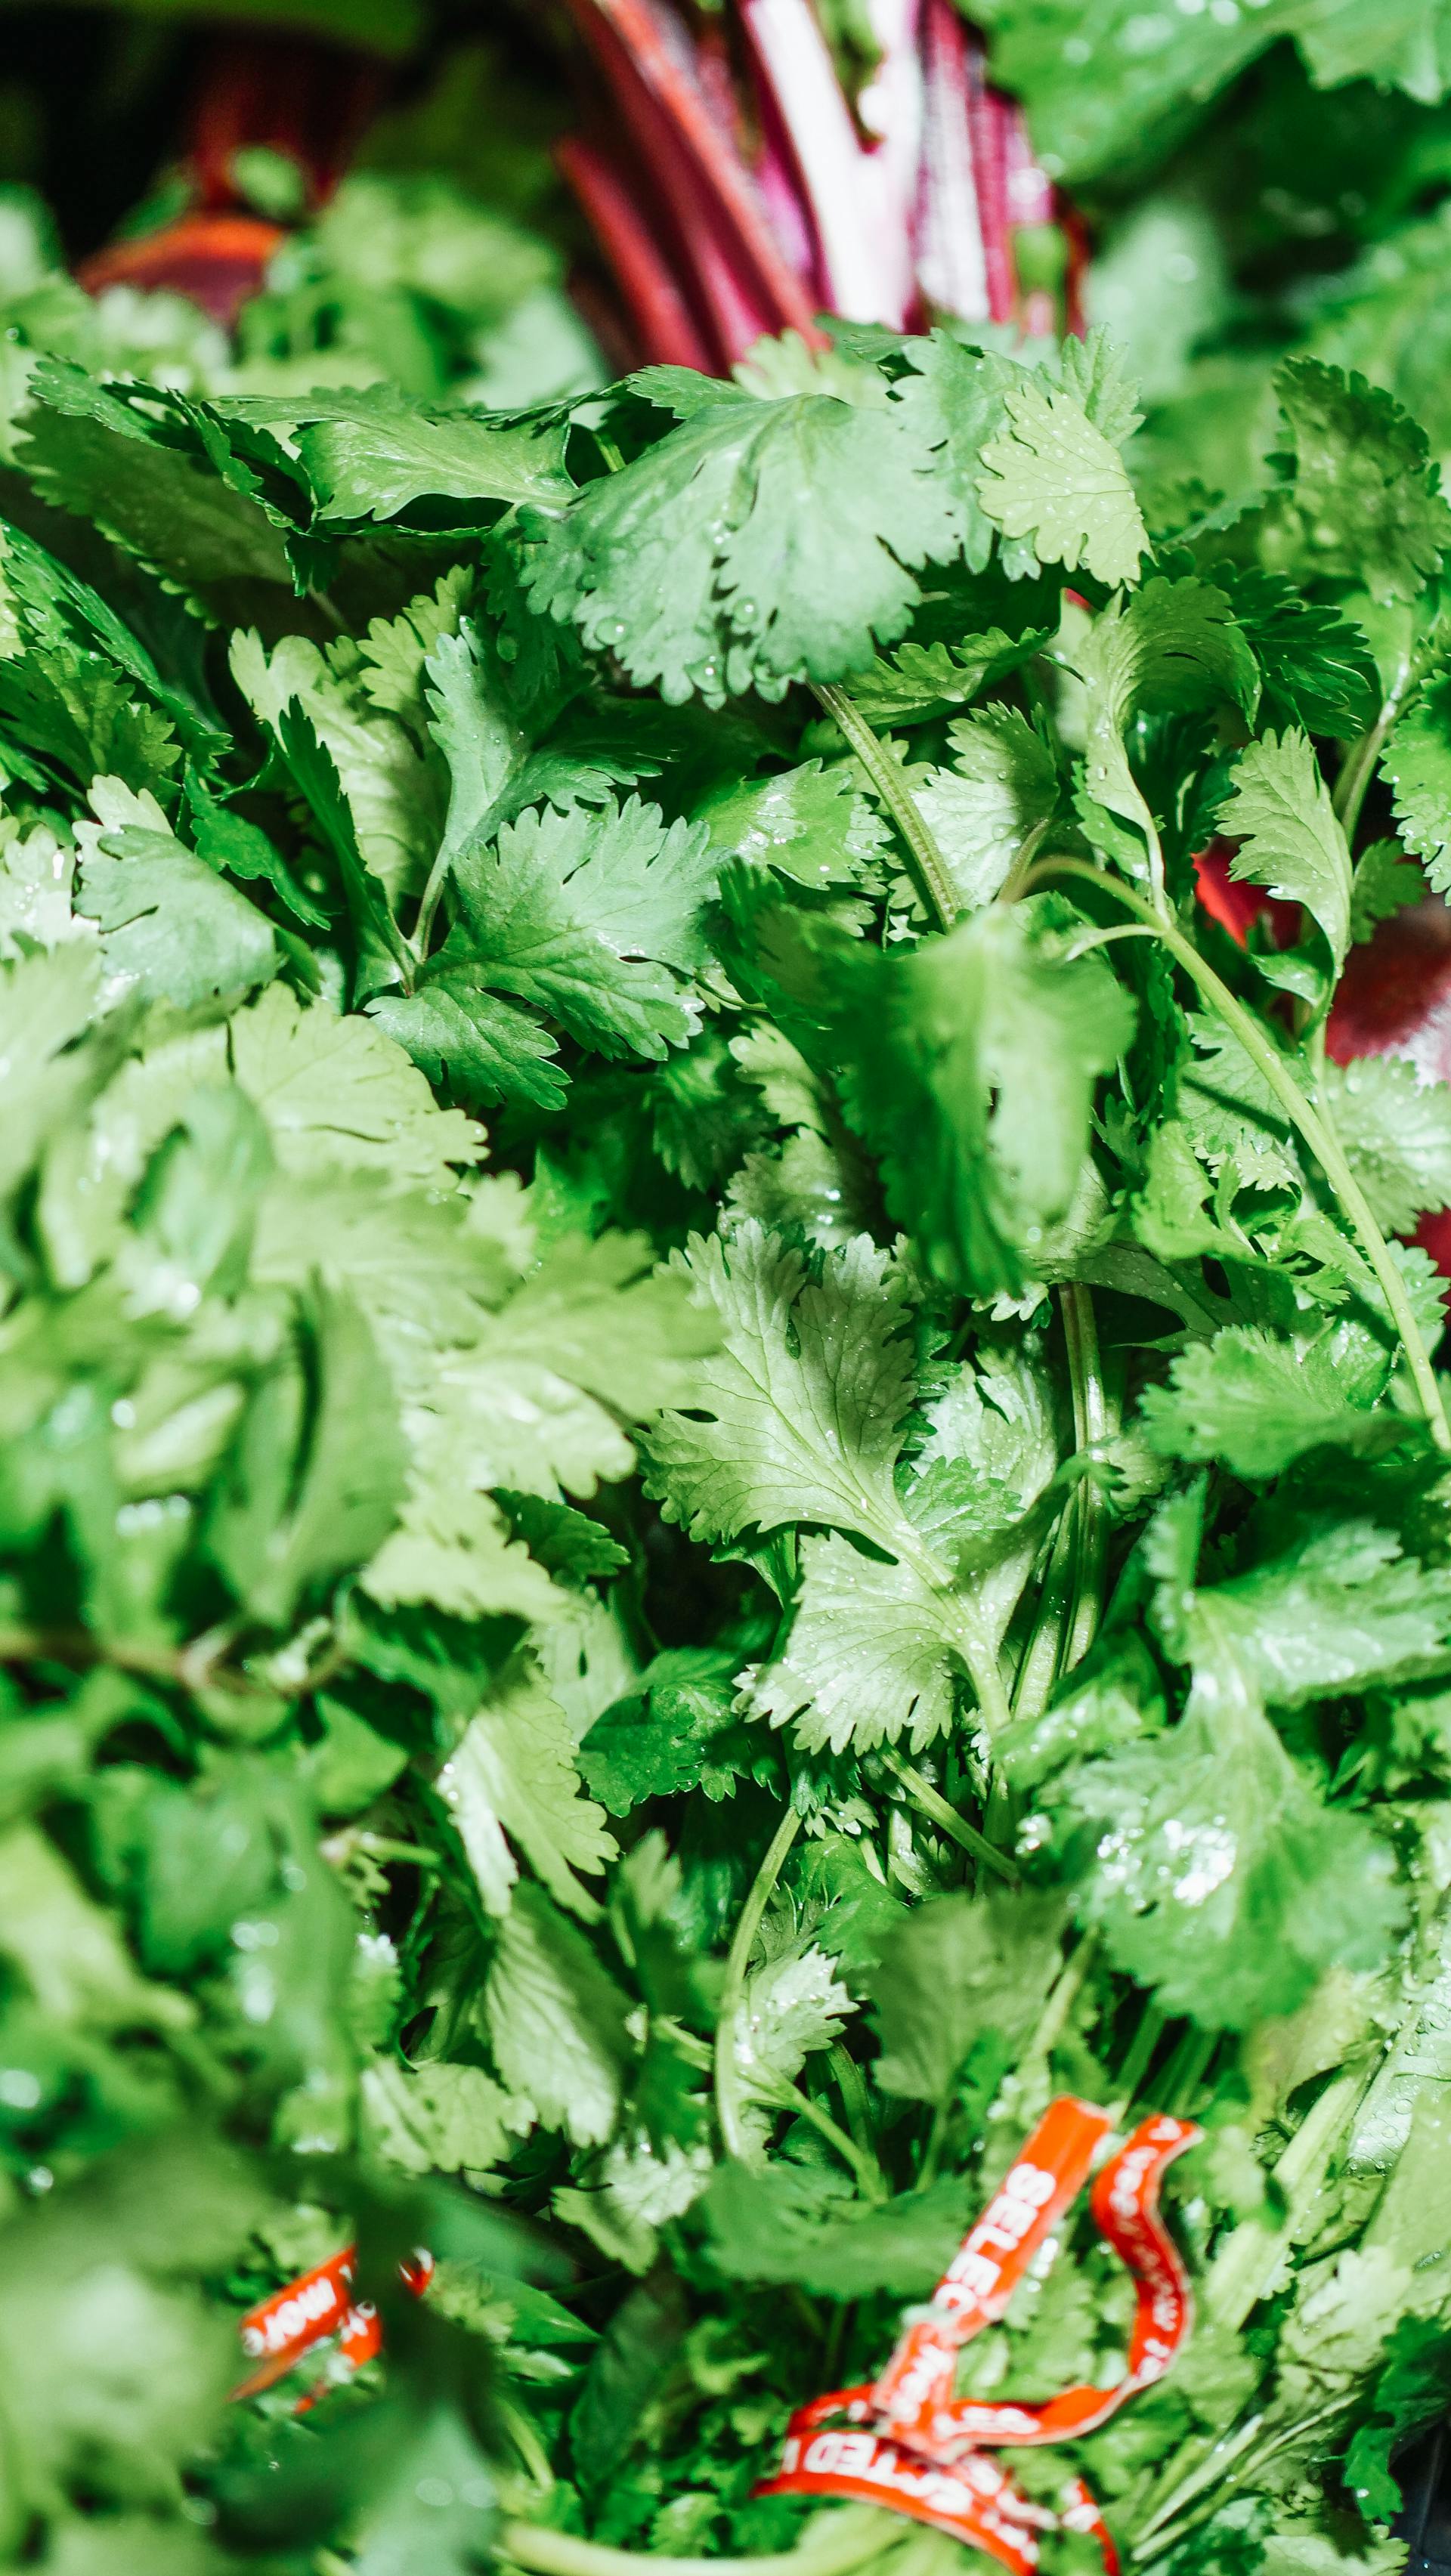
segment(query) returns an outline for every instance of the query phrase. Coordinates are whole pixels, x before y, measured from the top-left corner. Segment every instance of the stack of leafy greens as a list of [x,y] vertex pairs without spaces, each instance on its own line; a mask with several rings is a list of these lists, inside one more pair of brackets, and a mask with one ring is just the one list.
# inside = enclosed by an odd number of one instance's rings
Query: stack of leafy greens
[[[606,374],[592,338],[564,289],[568,229],[548,149],[559,106],[513,70],[495,47],[461,46],[419,99],[378,117],[352,170],[325,205],[281,243],[259,292],[245,303],[230,335],[182,293],[114,283],[92,296],[68,274],[50,213],[29,187],[0,188],[0,455],[7,464],[31,374],[40,355],[58,355],[98,375],[148,379],[185,393],[269,393],[388,381],[420,401],[516,405],[582,393]],[[263,148],[236,155],[238,188],[265,214],[300,214],[306,182],[296,163]],[[130,227],[138,239],[186,209],[190,182],[176,173],[162,179]]]
[[[0,1719],[0,2547],[52,2576],[447,2576],[495,2553],[542,2576],[621,2576],[619,2550],[710,2561],[797,2550],[800,2508],[751,2496],[795,2402],[872,2372],[1054,2091],[1203,2122],[1169,2198],[1198,2283],[1199,2323],[1177,2371],[1094,2436],[1014,2463],[1048,2501],[1081,2472],[1132,2567],[1381,2576],[1400,2436],[1443,2403],[1450,2276],[1451,1436],[1434,1367],[1441,1286],[1397,1236],[1451,1198],[1451,1096],[1400,1062],[1327,1063],[1325,1015],[1352,942],[1451,870],[1451,649],[1438,586],[1451,520],[1421,434],[1390,400],[1311,362],[1287,366],[1266,487],[1152,548],[1122,456],[1135,402],[1100,340],[1041,363],[863,328],[820,355],[780,341],[725,385],[665,367],[552,409],[452,414],[387,390],[197,396],[36,361],[7,479],[0,574],[3,1715]],[[355,2235],[388,2356],[297,2415],[307,2372],[229,2408],[245,2308]],[[971,2351],[971,2388],[1026,2396],[1117,2374],[1128,2283],[1084,2231]],[[815,2517],[790,2567],[944,2569],[955,2543],[868,2509]],[[1217,827],[1295,926],[1239,952],[1193,908],[1191,857]],[[439,2269],[416,2305],[395,2266],[421,2240]]]

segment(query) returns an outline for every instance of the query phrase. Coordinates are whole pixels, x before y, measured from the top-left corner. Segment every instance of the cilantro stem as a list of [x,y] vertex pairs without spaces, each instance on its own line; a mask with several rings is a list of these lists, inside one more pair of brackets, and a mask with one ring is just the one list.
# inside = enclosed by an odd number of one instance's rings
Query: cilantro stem
[[1375,722],[1362,734],[1348,752],[1340,770],[1332,798],[1333,807],[1345,833],[1347,843],[1352,842],[1376,760],[1399,711],[1411,673],[1410,652],[1401,653],[1394,678]]
[[881,1756],[917,1808],[966,1852],[1012,1886],[1018,1884],[1018,1874],[1004,1854],[960,1814],[920,1772],[889,1748]]
[[783,2080],[775,2090],[775,2097],[781,2107],[806,2120],[836,2151],[855,2178],[866,2198],[879,2203],[887,2196],[887,2188],[879,2164],[874,2156],[859,2145],[801,2086]]
[[[1094,1478],[1084,1476],[1073,1499],[1074,1531],[1073,1592],[1060,1671],[1072,1671],[1091,1645],[1099,1620],[1107,1546],[1106,1500]],[[1082,1282],[1065,1282],[1060,1289],[1060,1306],[1069,1363],[1077,1449],[1096,1450],[1109,1436],[1110,1426],[1092,1293]]]
[[1322,2092],[1273,2167],[1273,2177],[1286,2199],[1286,2216],[1280,2227],[1268,2230],[1253,2218],[1237,2226],[1210,2265],[1203,2292],[1204,2310],[1217,2322],[1237,2330],[1265,2291],[1309,2210],[1340,2140],[1352,2120],[1370,2080],[1364,2068],[1341,2075]]
[[861,764],[898,831],[908,853],[924,904],[944,932],[952,927],[962,909],[940,846],[906,785],[901,770],[845,690],[834,684],[813,684],[813,693],[828,715],[832,717]]
[[1432,1364],[1423,1344],[1404,1281],[1334,1131],[1307,1098],[1286,1063],[1254,1019],[1184,934],[1120,879],[1083,861],[1056,857],[1037,864],[1028,883],[1072,877],[1099,887],[1157,931],[1166,948],[1228,1025],[1320,1165],[1355,1230],[1401,1340],[1434,1445],[1451,1455],[1451,1430]]
[[744,2163],[759,2161],[743,2117],[741,2074],[736,2055],[737,2025],[743,1998],[750,1953],[781,1869],[803,1821],[796,1808],[788,1808],[763,1858],[739,1916],[727,1956],[715,2042],[714,2083],[717,2113],[722,2139],[728,2153]]
[[585,2540],[571,2533],[515,2521],[504,2524],[496,2545],[503,2556],[534,2576],[641,2576],[642,2568],[666,2576],[717,2576],[720,2569],[740,2566],[751,2576],[840,2576],[881,2556],[884,2530],[876,2513],[859,2519],[854,2515],[832,2516],[825,2533],[814,2542],[809,2538],[793,2551],[738,2558],[674,2557],[651,2552],[644,2555]]
[[1120,2071],[1118,2093],[1115,2105],[1115,2125],[1120,2124],[1124,2116],[1136,2102],[1165,2025],[1165,2013],[1151,1996],[1146,2002]]

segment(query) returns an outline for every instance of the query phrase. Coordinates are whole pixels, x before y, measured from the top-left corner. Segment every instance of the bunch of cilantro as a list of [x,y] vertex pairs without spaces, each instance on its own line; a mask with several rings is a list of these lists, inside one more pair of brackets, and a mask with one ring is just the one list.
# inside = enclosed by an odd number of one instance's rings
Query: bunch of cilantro
[[[1451,1095],[1401,1061],[1328,1062],[1326,1014],[1352,944],[1451,872],[1450,515],[1421,434],[1388,397],[1308,361],[1286,367],[1264,488],[1152,545],[1123,456],[1136,405],[1099,339],[1031,367],[955,339],[842,329],[828,350],[772,343],[728,385],[669,369],[525,412],[449,410],[382,387],[196,395],[34,357],[5,481],[0,577],[0,1130],[5,1296],[0,1328],[0,2550],[54,2576],[451,2576],[496,2556],[540,2576],[620,2576],[618,2552],[933,2576],[956,2545],[888,2516],[751,2500],[794,2403],[874,2371],[1052,2093],[1192,2114],[1207,2133],[1169,2193],[1198,2286],[1198,2325],[1174,2374],[1081,2444],[1013,2462],[1048,2501],[1081,2472],[1133,2568],[1382,2576],[1398,2441],[1445,2397],[1451,1962],[1451,1560],[1440,1280],[1399,1238],[1451,1198]],[[972,2390],[1035,2396],[1120,2373],[1130,2286],[1085,2226],[970,2354]],[[354,2237],[388,2353],[344,2387],[328,2357],[232,2406],[246,2308]],[[1241,952],[1195,910],[1192,858],[1218,832],[1275,909]],[[396,2266],[421,2241],[439,2266],[416,2304]]]

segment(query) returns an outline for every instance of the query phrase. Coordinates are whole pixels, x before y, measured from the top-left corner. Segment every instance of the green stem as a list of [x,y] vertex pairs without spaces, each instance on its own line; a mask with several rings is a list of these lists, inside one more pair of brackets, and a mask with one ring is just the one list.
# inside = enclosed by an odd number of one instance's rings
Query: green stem
[[[1082,1282],[1064,1283],[1059,1293],[1072,1390],[1076,1444],[1080,1451],[1098,1450],[1110,1435],[1111,1428],[1092,1293]],[[1073,1500],[1075,1550],[1072,1603],[1060,1671],[1072,1671],[1091,1645],[1099,1620],[1107,1551],[1108,1529],[1106,1498],[1092,1477],[1084,1477]]]
[[887,2188],[877,2159],[860,2146],[803,2088],[784,2080],[774,2089],[781,2108],[806,2120],[836,2151],[857,2181],[865,2197],[877,2203],[887,2196]]
[[1003,1853],[974,1827],[967,1822],[920,1772],[889,1748],[882,1757],[913,1803],[957,1845],[1009,1884],[1018,1885],[1018,1873]]
[[1070,1583],[1077,1495],[1071,1497],[1056,1527],[1040,1584],[1032,1629],[1018,1669],[1012,1700],[1013,1723],[1019,1729],[1035,1723],[1047,1706],[1059,1668]]
[[641,2576],[644,2568],[654,2576],[720,2576],[720,2571],[738,2566],[752,2576],[841,2576],[880,2557],[883,2547],[883,2526],[875,2513],[869,2516],[833,2515],[824,2531],[790,2552],[743,2557],[674,2557],[650,2552],[648,2556],[591,2542],[571,2533],[516,2521],[506,2522],[495,2544],[502,2555],[533,2576]]
[[1220,2437],[1193,2472],[1179,2481],[1168,2501],[1168,2511],[1162,2511],[1142,2528],[1135,2540],[1131,2554],[1136,2558],[1158,2554],[1161,2545],[1157,2534],[1171,2514],[1177,2517],[1193,2497],[1211,2485],[1217,2496],[1226,2468],[1252,2443],[1264,2420],[1262,2412],[1253,2416],[1236,2431]]
[[728,2153],[742,2162],[756,2161],[755,2150],[743,2117],[740,2070],[736,2058],[737,2021],[743,1996],[750,1953],[782,1867],[802,1822],[799,1812],[790,1807],[778,1827],[745,1900],[728,1953],[716,2033],[714,2078],[717,2113],[723,2142]]
[[832,2043],[828,2052],[828,2061],[842,2101],[849,2133],[860,2150],[874,2156],[873,2125],[870,2103],[862,2071],[843,2042],[838,2040]]
[[425,885],[413,931],[411,943],[412,951],[420,965],[426,962],[436,913],[445,883],[453,865],[456,853],[446,837],[435,858]]
[[1389,730],[1398,715],[1410,674],[1411,662],[1409,653],[1402,653],[1393,683],[1374,724],[1366,730],[1347,754],[1336,783],[1332,802],[1349,844],[1353,840],[1372,772]]
[[1220,2034],[1216,2031],[1204,2031],[1191,2026],[1175,2048],[1155,2087],[1159,2108],[1177,2114],[1191,2102],[1201,2083],[1219,2042]]
[[943,931],[950,929],[962,909],[940,846],[905,783],[899,767],[845,690],[834,684],[813,684],[816,699],[838,726],[891,817],[908,852],[924,905]]
[[1422,1341],[1404,1281],[1334,1131],[1310,1103],[1283,1058],[1250,1014],[1174,923],[1158,917],[1147,901],[1123,882],[1086,863],[1065,857],[1040,863],[1032,875],[1042,883],[1067,876],[1086,881],[1105,891],[1157,931],[1165,946],[1232,1031],[1320,1165],[1355,1230],[1400,1337],[1433,1442],[1443,1453],[1451,1454],[1451,1430],[1433,1368]]
[[1363,2070],[1340,2075],[1317,2099],[1272,2170],[1287,2205],[1282,2225],[1268,2229],[1252,2218],[1241,2222],[1215,2256],[1203,2286],[1205,2314],[1229,2328],[1238,2329],[1266,2291],[1323,2181],[1336,2150],[1367,2088],[1369,2078]]
[[1165,2025],[1165,2014],[1151,1998],[1145,2004],[1121,2070],[1115,2112],[1117,2125],[1136,2102]]
[[1076,2004],[1098,1954],[1098,1936],[1094,1931],[1083,1935],[1062,1968],[1047,1998],[1038,2023],[1020,2059],[1020,2064],[1031,2064],[1038,2059],[1046,2059],[1057,2042]]

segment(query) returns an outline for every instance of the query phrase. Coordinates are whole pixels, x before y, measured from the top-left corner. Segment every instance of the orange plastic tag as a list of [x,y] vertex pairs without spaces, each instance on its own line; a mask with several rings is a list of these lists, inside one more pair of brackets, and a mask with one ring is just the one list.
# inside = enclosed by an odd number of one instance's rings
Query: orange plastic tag
[[[271,2386],[316,2346],[336,2335],[341,2356],[354,2370],[381,2351],[381,2325],[374,2304],[355,2301],[351,2292],[356,2270],[356,2246],[350,2246],[275,2292],[244,2316],[240,2330],[243,2352],[259,2366],[231,2392],[234,2400],[255,2395]],[[423,2294],[434,2271],[433,2256],[420,2248],[400,2269],[400,2278],[415,2295]]]
[[[1090,2203],[1094,2222],[1134,2277],[1138,2296],[1125,2376],[1109,2389],[1081,2385],[1046,2401],[1019,2405],[958,2399],[952,2394],[956,2355],[963,2344],[1003,2315],[1019,2283],[1082,2187],[1110,2124],[1108,2114],[1068,2096],[1055,2100],[949,2267],[928,2308],[910,2322],[877,2383],[831,2393],[792,2416],[780,2471],[755,2492],[832,2495],[877,2502],[967,2540],[1019,2576],[1036,2566],[1043,2529],[1068,2528],[1097,2538],[1108,2576],[1118,2576],[1117,2554],[1097,2502],[1080,2479],[1066,2488],[1056,2514],[1032,2504],[1005,2469],[984,2457],[984,2448],[1068,2440],[1094,2429],[1168,2369],[1193,2323],[1188,2275],[1159,2214],[1159,2188],[1167,2166],[1202,2135],[1194,2125],[1161,2113],[1143,2122],[1097,2177]],[[828,2430],[831,2417],[845,2417],[853,2431]]]

